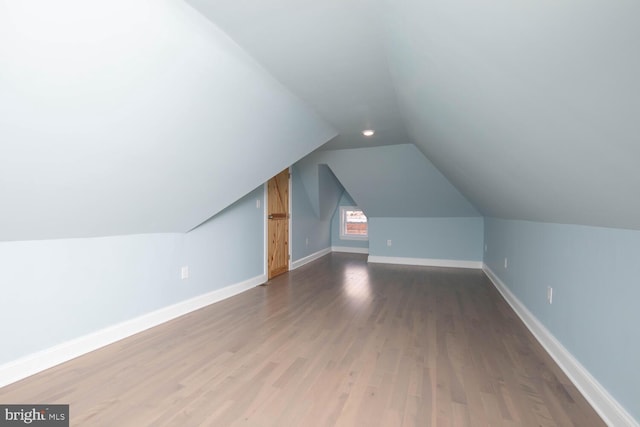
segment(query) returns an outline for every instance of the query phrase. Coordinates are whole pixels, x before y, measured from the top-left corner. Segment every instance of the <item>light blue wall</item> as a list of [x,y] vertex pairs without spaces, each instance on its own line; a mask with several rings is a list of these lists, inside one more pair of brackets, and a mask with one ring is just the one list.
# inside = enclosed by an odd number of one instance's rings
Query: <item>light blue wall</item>
[[320,186],[318,170],[320,163],[317,162],[317,154],[311,153],[298,161],[294,166],[296,170],[297,179],[301,181],[310,204],[317,217],[320,217]]
[[[0,334],[7,345],[0,346],[0,365],[10,361],[184,300],[263,274],[264,264],[264,249],[263,208],[257,209],[255,199],[263,200],[263,187],[261,186],[200,227],[188,233],[135,235],[96,238],[37,241],[0,242],[0,282],[3,286],[0,301]],[[180,280],[180,270],[182,265],[189,265],[190,276],[188,280]]]
[[331,244],[330,232],[331,222],[330,217],[321,219],[314,209],[302,180],[301,173],[301,168],[297,165],[292,166],[292,192],[291,196],[292,208],[291,214],[292,220],[291,241],[292,261],[296,261],[321,250],[328,248]]
[[[396,145],[342,150],[318,150],[298,162],[300,169],[300,178],[311,199],[319,206],[321,182],[318,170],[325,165],[329,167],[351,200],[349,204],[356,205],[362,209],[371,221],[369,227],[369,242],[339,240],[339,215],[333,214],[331,229],[331,246],[368,247],[371,255],[384,256],[480,261],[482,257],[483,228],[481,215],[412,143]],[[393,247],[386,247],[386,239],[393,239]]]
[[[453,260],[482,261],[483,229],[483,221],[482,217],[456,218],[375,218],[369,218],[369,255],[376,256],[422,258]],[[392,246],[387,246],[387,240],[392,240]]]
[[320,218],[324,220],[329,219],[333,216],[335,209],[338,204],[344,190],[342,185],[328,166],[323,164],[317,166],[318,170],[319,182]]
[[307,197],[316,216],[322,219],[329,219],[333,213],[340,197],[344,189],[341,184],[332,171],[326,164],[317,162],[318,157],[312,153],[299,161],[295,165],[297,177],[301,182]]
[[[196,294],[210,290],[212,285],[218,288],[220,282],[226,285],[240,282],[253,277],[263,274],[266,256],[264,252],[264,186],[262,185],[196,229],[186,234],[186,249],[182,265],[190,265],[190,272],[189,287],[196,290]],[[260,200],[260,209],[256,204],[256,200]]]
[[47,348],[112,325],[186,298],[189,290],[179,281],[180,265],[178,261],[185,245],[185,236],[180,234],[152,234],[96,238],[17,242],[0,242],[0,281],[3,285],[0,301],[0,336],[12,345],[0,346],[0,364]]
[[[640,350],[640,312],[637,305],[640,300],[640,231],[495,219],[488,217],[485,221],[485,241],[487,246],[484,261],[543,324],[636,419],[640,419],[640,401],[638,397]],[[554,288],[553,305],[546,303],[547,285]],[[504,257],[508,257],[508,269],[504,268]]]
[[370,217],[461,217],[482,216],[479,212],[413,144],[396,145],[355,149],[324,151],[318,151],[309,156],[311,160],[321,164],[327,164],[350,195]]
[[343,206],[358,206],[357,205],[346,191],[344,191],[333,214],[331,221],[331,246],[336,247],[365,248],[369,248],[369,240],[340,239],[340,207]]
[[318,212],[319,188],[319,177],[315,169],[320,165],[328,165],[341,184],[362,209],[367,211],[369,216],[386,217],[458,217],[481,216],[479,212],[413,144],[401,144],[397,145],[339,150],[321,150],[313,152],[299,162],[303,181],[314,207]]

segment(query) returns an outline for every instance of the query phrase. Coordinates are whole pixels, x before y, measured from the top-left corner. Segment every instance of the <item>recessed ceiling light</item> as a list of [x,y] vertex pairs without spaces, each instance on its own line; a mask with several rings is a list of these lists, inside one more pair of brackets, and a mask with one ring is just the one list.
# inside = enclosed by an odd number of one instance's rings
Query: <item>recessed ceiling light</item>
[[366,129],[368,130],[363,130],[362,133],[364,136],[369,137],[374,135],[375,131],[371,129]]

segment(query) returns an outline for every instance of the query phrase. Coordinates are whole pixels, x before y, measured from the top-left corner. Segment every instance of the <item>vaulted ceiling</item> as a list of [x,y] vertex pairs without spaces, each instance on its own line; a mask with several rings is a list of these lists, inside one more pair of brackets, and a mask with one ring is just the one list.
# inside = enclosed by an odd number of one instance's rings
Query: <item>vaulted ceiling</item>
[[[414,143],[484,215],[532,220],[640,229],[640,169],[637,164],[640,159],[640,63],[640,3],[633,1],[568,0],[562,2],[547,0],[533,2],[454,0],[328,0],[320,2],[292,0],[187,0],[193,6],[218,25],[270,71],[273,75],[317,110],[341,134],[324,148],[350,148],[381,144]],[[376,128],[376,136],[367,140],[358,133],[364,128]]]
[[163,232],[186,232],[203,222],[336,135],[335,130],[267,72],[213,24],[181,0],[117,0],[97,3],[80,0],[38,1],[7,0],[0,2],[0,240],[23,240]]
[[290,89],[313,107],[338,130],[339,136],[325,148],[358,148],[365,142],[360,131],[374,126],[378,134],[366,143],[376,145],[405,143],[409,142],[397,101],[384,46],[384,34],[374,2],[367,0],[328,0],[324,1],[274,0],[186,0],[219,26]]
[[[640,2],[588,0],[517,2],[502,0],[186,0],[115,0],[98,4],[81,0],[2,0],[0,10],[0,241],[190,230],[284,168],[321,146],[330,149],[413,143],[482,214],[510,218],[640,229],[640,140],[640,46]],[[365,127],[377,130],[371,139],[359,134]]]

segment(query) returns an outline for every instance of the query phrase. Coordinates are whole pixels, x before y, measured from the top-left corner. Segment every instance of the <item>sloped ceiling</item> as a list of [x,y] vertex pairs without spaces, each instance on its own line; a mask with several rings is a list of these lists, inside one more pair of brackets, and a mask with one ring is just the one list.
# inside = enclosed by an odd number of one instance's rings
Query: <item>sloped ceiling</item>
[[20,0],[0,1],[0,240],[21,240],[159,232],[183,232],[195,227],[337,134],[334,129],[292,94],[207,19],[180,0],[117,0],[99,3],[74,0],[24,2]]
[[629,1],[541,1],[531,2],[454,0],[450,1],[400,1],[387,3],[387,51],[400,106],[412,139],[447,176],[460,189],[487,215],[510,218],[640,229],[640,167],[640,79],[640,3]]
[[[377,23],[379,18],[371,0],[325,0],[321,1],[299,0],[186,0],[218,25],[288,87],[311,105],[339,131],[339,137],[327,144],[327,148],[361,147],[365,142],[371,145],[396,144],[409,142],[399,111],[383,45],[383,27]],[[376,137],[365,141],[360,131],[372,127],[377,130]]]
[[[640,3],[632,1],[611,2],[588,0],[517,2],[501,0],[482,2],[467,0],[329,0],[320,2],[285,0],[188,0],[193,5],[218,24],[283,82],[337,128],[340,134],[327,148],[362,147],[368,144],[413,142],[483,214],[509,218],[632,228],[640,228],[640,168],[636,167],[640,156],[640,84],[637,77],[640,73]],[[357,133],[368,126],[380,130],[372,140],[365,139]]]
[[[412,142],[482,214],[501,217],[640,229],[640,167],[640,119],[640,34],[638,2],[581,0],[529,2],[450,0],[188,0],[201,14],[180,0],[116,0],[99,4],[79,0],[39,1],[2,0],[0,10],[0,241],[189,230],[336,135],[324,148],[351,148]],[[375,128],[372,139],[359,135],[362,128]]]

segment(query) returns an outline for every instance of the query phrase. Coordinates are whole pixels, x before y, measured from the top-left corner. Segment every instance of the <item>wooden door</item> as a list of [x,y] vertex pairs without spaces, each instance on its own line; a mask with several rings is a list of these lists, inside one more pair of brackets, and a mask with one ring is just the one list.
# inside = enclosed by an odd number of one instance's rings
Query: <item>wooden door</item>
[[268,187],[268,278],[270,279],[289,270],[289,248],[288,244],[289,232],[289,170],[286,169],[268,181]]

